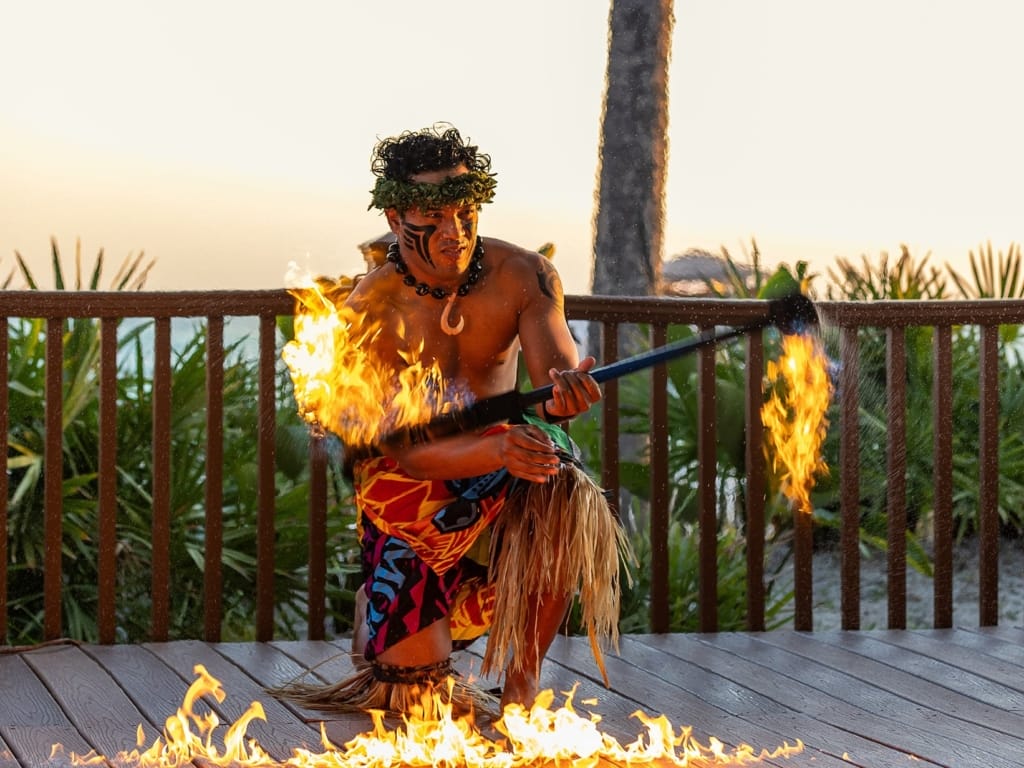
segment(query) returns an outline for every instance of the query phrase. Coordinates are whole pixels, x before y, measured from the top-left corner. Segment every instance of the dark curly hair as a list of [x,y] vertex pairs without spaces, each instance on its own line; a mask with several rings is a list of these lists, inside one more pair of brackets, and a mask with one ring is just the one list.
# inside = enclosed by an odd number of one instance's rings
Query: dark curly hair
[[480,153],[477,146],[464,139],[456,128],[446,123],[440,123],[418,131],[406,131],[396,137],[384,138],[375,146],[370,168],[376,177],[406,182],[418,173],[442,170],[463,164],[471,171],[490,172],[491,159],[489,155]]

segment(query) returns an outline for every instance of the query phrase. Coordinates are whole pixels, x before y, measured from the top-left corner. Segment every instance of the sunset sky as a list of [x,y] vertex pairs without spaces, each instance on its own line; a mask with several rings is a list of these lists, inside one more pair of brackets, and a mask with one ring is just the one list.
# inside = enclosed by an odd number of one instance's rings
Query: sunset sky
[[[376,138],[450,120],[493,157],[499,195],[483,214],[481,232],[535,247],[552,240],[568,293],[588,293],[591,279],[592,220],[607,39],[608,0],[451,0],[430,4],[414,0],[257,2],[190,0],[162,4],[133,0],[0,0],[0,279],[13,269],[15,249],[28,258],[41,284],[50,286],[49,237],[56,236],[69,266],[77,237],[89,264],[102,246],[113,265],[141,250],[157,261],[146,286],[156,289],[281,287],[290,261],[315,272],[351,275],[362,266],[357,244],[387,229],[379,213],[367,211],[370,153]],[[914,253],[963,268],[968,252],[990,240],[997,250],[1024,239],[1020,29],[1024,29],[1024,4],[1011,0],[862,0],[856,4],[828,0],[677,0],[670,82],[670,156],[666,219],[666,258],[694,247],[741,256],[755,237],[768,264],[806,259],[823,275],[838,256],[857,260],[908,244]]]

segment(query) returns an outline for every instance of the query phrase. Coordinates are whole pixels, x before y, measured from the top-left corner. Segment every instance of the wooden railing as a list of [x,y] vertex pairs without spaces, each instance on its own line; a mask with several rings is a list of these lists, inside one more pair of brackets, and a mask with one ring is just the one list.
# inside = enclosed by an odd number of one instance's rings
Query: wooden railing
[[[8,322],[13,317],[45,318],[44,579],[44,636],[48,640],[62,636],[62,328],[68,318],[97,318],[101,328],[98,487],[98,632],[101,643],[115,642],[116,630],[116,396],[118,320],[149,317],[154,323],[152,464],[151,490],[153,507],[152,640],[167,640],[172,599],[169,552],[170,511],[171,319],[184,317],[203,318],[207,326],[207,359],[204,638],[213,641],[220,639],[221,607],[224,318],[243,316],[258,319],[258,514],[255,637],[267,641],[274,636],[275,369],[280,357],[275,318],[293,313],[293,299],[284,291],[138,292],[0,291],[0,372],[9,380]],[[821,302],[816,306],[825,325],[840,334],[840,403],[841,477],[842,628],[857,629],[860,621],[859,468],[858,416],[858,328],[873,327],[886,329],[888,372],[888,627],[906,626],[905,412],[906,394],[904,328],[917,325],[934,327],[934,626],[951,627],[953,586],[951,329],[962,324],[981,327],[978,533],[980,544],[979,625],[998,622],[998,325],[1024,323],[1024,301],[901,301],[864,303]],[[601,325],[603,363],[619,359],[618,330],[626,325],[643,324],[654,346],[664,345],[670,325],[683,324],[706,328],[749,324],[765,317],[765,302],[747,300],[592,297],[567,297],[567,317]],[[746,335],[746,414],[747,628],[755,631],[765,628],[764,580],[766,481],[760,414],[764,352],[762,333]],[[700,630],[717,631],[715,347],[697,350],[699,415],[699,476]],[[669,630],[669,450],[667,377],[664,365],[652,369],[650,451],[651,628],[658,633]],[[326,594],[327,456],[321,440],[310,440],[308,630],[311,640],[324,636]],[[619,381],[606,382],[602,405],[601,482],[619,498]],[[812,629],[811,519],[797,515],[795,526],[795,629]],[[0,536],[0,639],[8,635],[8,543]],[[9,468],[5,451],[0,470],[0,528],[7,529]],[[0,390],[0,426],[9,431],[8,389]]]

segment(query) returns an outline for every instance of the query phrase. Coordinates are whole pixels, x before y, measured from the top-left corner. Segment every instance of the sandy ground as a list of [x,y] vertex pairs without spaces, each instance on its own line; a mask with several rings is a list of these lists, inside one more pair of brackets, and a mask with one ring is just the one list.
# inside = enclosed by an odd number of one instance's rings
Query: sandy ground
[[[999,624],[1009,626],[1024,626],[1024,540],[1002,540],[999,559]],[[814,598],[813,621],[815,630],[841,629],[840,557],[836,550],[815,553],[813,565]],[[959,626],[977,626],[979,621],[978,591],[979,573],[976,541],[967,541],[954,550],[954,607],[953,624]],[[874,553],[871,558],[861,558],[861,629],[884,629],[887,625],[887,575],[884,553]],[[932,579],[907,566],[907,628],[930,628],[933,624],[933,598]],[[793,577],[790,564],[782,573],[780,586],[787,590]]]

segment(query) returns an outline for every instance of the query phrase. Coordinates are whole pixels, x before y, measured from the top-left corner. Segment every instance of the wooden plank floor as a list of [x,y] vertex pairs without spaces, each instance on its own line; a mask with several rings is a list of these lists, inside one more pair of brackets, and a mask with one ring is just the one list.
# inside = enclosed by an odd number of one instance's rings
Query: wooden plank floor
[[[557,638],[544,667],[542,685],[559,692],[578,684],[574,700],[577,711],[601,713],[600,729],[627,745],[644,730],[632,713],[665,714],[677,729],[688,725],[702,744],[714,736],[730,747],[743,743],[769,750],[801,740],[805,746],[800,755],[761,761],[772,766],[930,766],[1010,768],[1024,767],[1024,630],[1003,627],[980,629],[796,633],[791,631],[624,637],[619,654],[606,657],[612,689],[605,689],[583,638]],[[223,683],[224,702],[204,699],[197,711],[216,711],[222,723],[235,723],[256,699],[262,703],[267,720],[251,722],[247,731],[276,761],[285,762],[298,747],[322,753],[317,715],[287,706],[266,695],[264,687],[290,680],[310,667],[330,681],[351,671],[344,641],[223,644],[181,641],[137,646],[55,645],[28,651],[0,653],[0,768],[69,764],[68,754],[95,752],[110,757],[136,748],[138,727],[148,748],[181,704],[199,663]],[[367,715],[354,715],[330,719],[325,728],[333,744],[342,744],[371,726]],[[480,661],[473,649],[456,656],[456,667],[471,674]],[[53,744],[63,745],[64,753],[51,758]],[[581,703],[592,696],[597,704]]]

